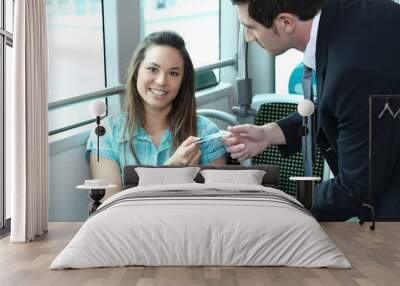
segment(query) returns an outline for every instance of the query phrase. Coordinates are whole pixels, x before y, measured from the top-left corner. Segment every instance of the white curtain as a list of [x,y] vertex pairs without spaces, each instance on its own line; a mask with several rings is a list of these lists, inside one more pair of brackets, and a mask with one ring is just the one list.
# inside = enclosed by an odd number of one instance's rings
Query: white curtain
[[14,66],[12,78],[12,96],[6,99],[7,108],[6,113],[6,162],[7,166],[6,177],[6,187],[10,188],[11,194],[11,231],[10,242],[28,242],[48,231],[48,226],[48,81],[47,20],[45,10],[45,0],[16,0],[14,10],[14,39],[13,56]]

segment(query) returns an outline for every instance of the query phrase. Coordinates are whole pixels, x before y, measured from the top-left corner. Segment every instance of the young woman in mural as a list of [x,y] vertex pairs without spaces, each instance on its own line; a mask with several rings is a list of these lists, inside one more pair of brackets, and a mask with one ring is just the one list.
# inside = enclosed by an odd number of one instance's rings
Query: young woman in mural
[[208,119],[196,114],[195,91],[195,77],[193,65],[182,38],[174,32],[164,31],[150,34],[140,43],[134,53],[129,67],[127,79],[124,112],[120,114],[106,118],[102,123],[106,130],[105,136],[100,137],[99,151],[100,159],[97,163],[97,136],[92,132],[87,144],[87,155],[90,160],[92,177],[106,180],[121,187],[121,174],[125,165],[150,165],[154,166],[169,165],[211,165],[218,166],[226,164],[225,149],[219,140],[214,140],[198,143],[198,139],[219,131],[216,125]]

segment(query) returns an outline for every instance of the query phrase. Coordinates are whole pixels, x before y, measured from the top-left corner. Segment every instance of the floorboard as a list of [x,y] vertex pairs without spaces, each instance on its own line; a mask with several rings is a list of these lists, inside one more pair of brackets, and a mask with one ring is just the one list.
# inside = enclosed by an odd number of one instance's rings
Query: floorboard
[[90,285],[178,286],[182,285],[207,286],[225,285],[230,286],[303,285],[308,286],[330,285],[363,286],[400,286],[398,275],[400,271],[400,222],[379,222],[375,231],[370,231],[368,223],[362,226],[356,224],[342,223],[322,223],[323,228],[351,262],[353,268],[345,270],[341,269],[313,269],[282,267],[134,267],[107,268],[78,270],[47,270],[50,264],[76,233],[82,224],[78,223],[49,223],[49,230],[47,234],[31,243],[9,243],[9,238],[0,239],[0,285],[4,286],[33,285],[56,285],[61,286]]

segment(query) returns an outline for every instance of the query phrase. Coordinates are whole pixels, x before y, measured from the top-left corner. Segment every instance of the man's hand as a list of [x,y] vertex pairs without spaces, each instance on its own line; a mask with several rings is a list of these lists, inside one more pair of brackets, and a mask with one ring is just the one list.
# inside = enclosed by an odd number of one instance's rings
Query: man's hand
[[262,126],[259,126],[246,124],[232,127],[228,127],[228,129],[231,133],[230,135],[223,137],[222,142],[227,147],[227,151],[231,153],[231,157],[240,161],[242,161],[254,156],[261,152],[269,146],[266,133]]
[[227,148],[228,152],[230,152],[232,158],[242,161],[252,157],[260,153],[270,145],[286,145],[286,140],[284,135],[278,124],[274,123],[269,123],[262,126],[251,125],[247,124],[243,125],[239,125],[232,127],[228,127],[228,130],[233,134],[223,137],[222,142]]
[[199,144],[196,143],[197,138],[198,137],[190,136],[179,146],[171,157],[167,160],[166,165],[179,165],[183,166],[192,165],[198,165],[200,157],[201,157],[201,152],[199,148]]

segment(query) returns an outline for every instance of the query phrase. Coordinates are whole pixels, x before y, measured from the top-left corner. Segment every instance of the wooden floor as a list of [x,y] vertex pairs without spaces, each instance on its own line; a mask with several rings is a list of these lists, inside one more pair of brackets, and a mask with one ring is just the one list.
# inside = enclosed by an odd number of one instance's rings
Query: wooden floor
[[400,285],[400,223],[377,223],[376,231],[370,231],[367,225],[360,226],[356,224],[346,223],[322,223],[323,227],[332,239],[344,253],[354,267],[348,270],[328,269],[311,269],[280,267],[132,267],[77,270],[48,270],[49,264],[75,234],[81,225],[80,223],[50,223],[49,233],[42,238],[27,244],[10,244],[7,237],[0,241],[0,286],[35,285],[66,285],[70,286],[81,285],[131,285],[142,286],[165,285],[169,286],[190,285],[225,285],[229,286],[240,285],[246,286],[277,285],[363,285],[380,285],[385,286]]

